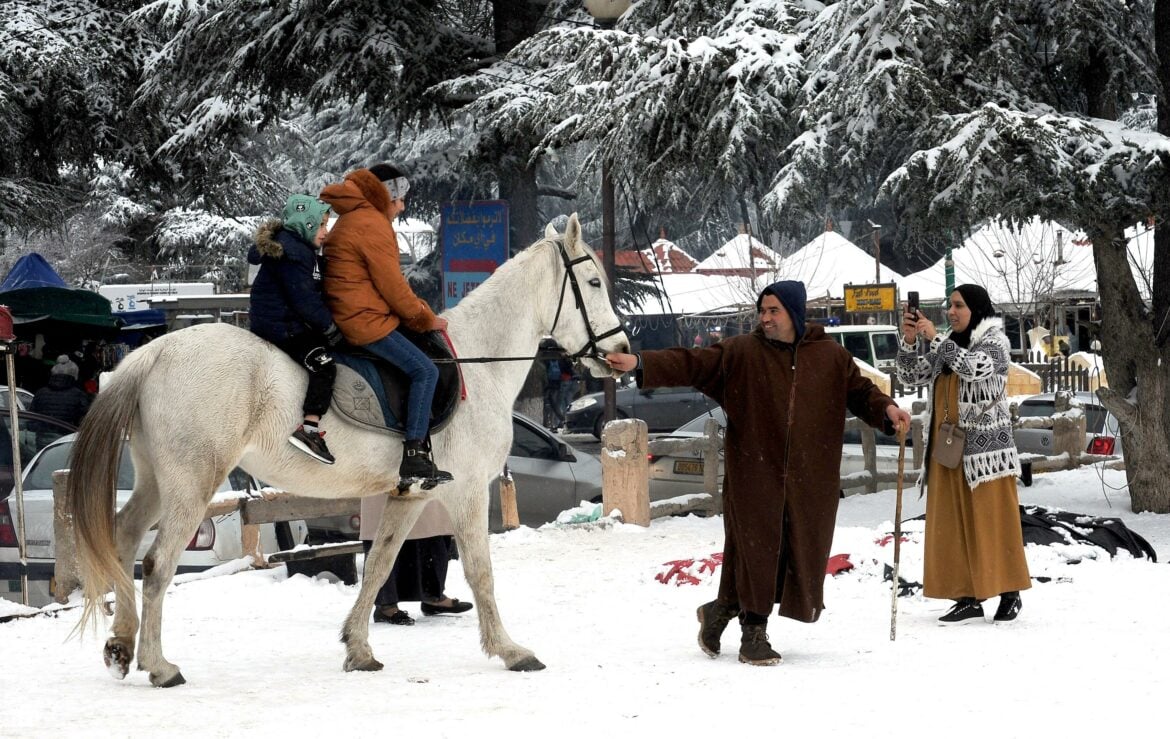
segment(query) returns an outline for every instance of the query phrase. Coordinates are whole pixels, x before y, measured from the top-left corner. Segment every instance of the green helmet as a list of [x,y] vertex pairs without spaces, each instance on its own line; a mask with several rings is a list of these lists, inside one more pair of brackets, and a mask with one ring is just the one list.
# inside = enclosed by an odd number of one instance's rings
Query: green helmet
[[316,198],[308,195],[294,194],[288,198],[281,214],[283,227],[295,233],[311,245],[325,215],[329,211],[331,206]]

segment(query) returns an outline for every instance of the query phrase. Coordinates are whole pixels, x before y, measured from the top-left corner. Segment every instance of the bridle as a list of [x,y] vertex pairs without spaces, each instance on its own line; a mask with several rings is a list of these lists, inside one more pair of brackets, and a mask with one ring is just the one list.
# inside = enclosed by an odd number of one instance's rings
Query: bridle
[[[549,334],[553,333],[557,327],[565,301],[566,289],[571,286],[577,309],[583,319],[588,337],[586,344],[576,352],[566,355],[572,360],[588,357],[598,360],[604,360],[605,354],[598,345],[600,341],[610,336],[624,332],[622,325],[600,334],[595,332],[588,316],[579,282],[572,267],[583,262],[591,262],[592,258],[587,253],[575,259],[570,259],[563,242],[563,238],[549,239],[556,244],[565,270],[559,295],[557,311]],[[539,354],[534,356],[512,357],[465,357],[431,358],[437,364],[458,364],[489,363],[509,361],[534,361],[543,357]]]
[[614,328],[601,334],[595,333],[586,308],[579,282],[574,272],[574,265],[584,262],[592,262],[592,257],[587,253],[575,259],[570,259],[563,242],[563,238],[559,238],[554,241],[557,246],[565,269],[559,296],[557,309],[552,326],[549,331],[550,335],[556,330],[565,301],[566,287],[571,286],[577,308],[583,320],[588,336],[588,342],[576,352],[566,355],[573,361],[587,356],[594,359],[603,360],[605,355],[598,345],[602,339],[624,332],[621,324]]

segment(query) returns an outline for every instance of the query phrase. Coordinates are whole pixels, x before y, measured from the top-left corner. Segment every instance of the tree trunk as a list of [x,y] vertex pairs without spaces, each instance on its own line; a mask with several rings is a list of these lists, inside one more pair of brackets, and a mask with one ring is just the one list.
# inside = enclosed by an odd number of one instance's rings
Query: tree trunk
[[1155,327],[1145,309],[1129,266],[1123,227],[1112,229],[1087,229],[1093,243],[1102,316],[1101,336],[1104,362],[1110,388],[1099,390],[1100,401],[1119,419],[1126,464],[1126,473],[1133,512],[1170,513],[1170,353],[1165,346],[1155,346]]
[[[1166,219],[1170,215],[1162,211],[1160,227],[1154,233],[1154,278],[1152,282],[1153,300],[1153,314],[1157,323],[1159,348],[1164,346],[1170,338],[1170,318],[1165,318],[1170,307],[1170,222]],[[1157,0],[1154,12],[1154,41],[1158,62],[1158,76],[1162,93],[1157,95],[1157,132],[1165,136],[1170,136],[1170,0]]]
[[[535,167],[531,167],[524,169],[500,169],[500,197],[509,203],[509,248],[513,252],[526,248],[543,234],[544,224],[540,223],[538,208],[538,190]],[[527,151],[527,145],[519,142],[516,150]]]

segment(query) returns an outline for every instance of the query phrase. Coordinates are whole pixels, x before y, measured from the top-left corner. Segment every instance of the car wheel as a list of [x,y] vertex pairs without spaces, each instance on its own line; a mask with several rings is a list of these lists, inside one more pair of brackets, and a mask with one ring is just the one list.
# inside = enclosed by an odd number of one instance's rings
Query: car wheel
[[[602,431],[605,424],[604,415],[604,410],[598,414],[594,424],[593,435],[599,440],[601,439]],[[615,420],[628,418],[628,415],[619,409],[615,409]]]

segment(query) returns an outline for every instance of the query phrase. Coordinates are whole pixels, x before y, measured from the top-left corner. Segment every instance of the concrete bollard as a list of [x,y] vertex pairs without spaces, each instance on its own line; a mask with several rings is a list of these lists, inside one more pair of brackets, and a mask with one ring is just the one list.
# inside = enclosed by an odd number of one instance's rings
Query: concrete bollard
[[70,593],[81,586],[76,559],[76,543],[72,518],[69,512],[69,501],[67,495],[68,470],[57,470],[52,473],[53,491],[53,518],[55,557],[53,583],[53,598],[58,603],[67,603]]
[[647,455],[648,451],[648,432],[646,423],[639,419],[623,419],[607,423],[603,430],[601,450],[599,455],[603,471],[603,514],[607,516],[616,508],[620,510],[624,522],[645,526],[650,524],[650,516]]
[[502,525],[505,530],[516,530],[520,525],[515,483],[506,465],[499,481],[499,490]]

